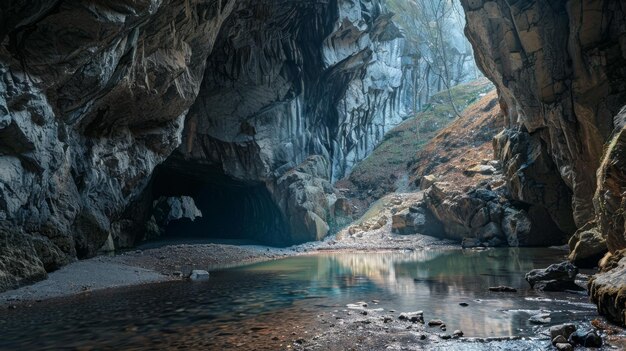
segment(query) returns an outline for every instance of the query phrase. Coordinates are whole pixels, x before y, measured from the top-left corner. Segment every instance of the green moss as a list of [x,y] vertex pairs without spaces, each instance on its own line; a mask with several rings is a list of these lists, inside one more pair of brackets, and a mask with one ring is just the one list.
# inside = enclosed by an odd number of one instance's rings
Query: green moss
[[[413,159],[419,150],[433,138],[439,130],[445,127],[457,118],[449,98],[448,91],[443,91],[433,96],[430,101],[421,112],[408,119],[387,133],[377,148],[364,160],[355,166],[349,178],[352,183],[362,189],[374,189],[379,197],[388,192],[395,190],[396,177],[400,174],[405,172],[407,163]],[[492,84],[485,79],[454,87],[449,91],[453,101],[458,110],[462,111],[473,103],[479,100],[481,94],[488,92],[493,89]]]

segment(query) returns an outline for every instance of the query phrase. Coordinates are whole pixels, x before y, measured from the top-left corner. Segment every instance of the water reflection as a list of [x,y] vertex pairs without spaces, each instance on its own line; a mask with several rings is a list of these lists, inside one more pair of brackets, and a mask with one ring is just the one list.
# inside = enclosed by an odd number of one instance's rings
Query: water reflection
[[[564,252],[546,249],[495,249],[481,252],[456,250],[439,251],[429,250],[405,253],[346,253],[296,257],[213,272],[209,281],[201,283],[178,282],[95,293],[90,296],[36,304],[32,307],[5,311],[0,316],[0,348],[17,349],[54,349],[61,345],[65,347],[95,346],[100,349],[198,346],[205,345],[220,348],[235,348],[249,332],[260,343],[258,349],[276,349],[275,336],[294,326],[306,327],[318,313],[344,308],[350,302],[380,300],[377,306],[386,310],[407,311],[423,310],[426,319],[439,318],[445,320],[449,330],[462,329],[466,336],[488,336],[531,335],[533,326],[528,323],[529,316],[542,310],[551,311],[553,323],[588,318],[596,313],[584,295],[537,293],[530,290],[522,275],[527,271],[559,260]],[[518,289],[518,293],[489,293],[486,288],[495,285],[508,285]],[[468,302],[468,307],[459,306],[459,302]]]
[[[594,315],[593,306],[587,303],[586,297],[581,295],[537,293],[529,289],[523,275],[532,268],[543,267],[561,258],[564,252],[548,249],[526,249],[511,248],[482,251],[458,250],[427,250],[408,253],[332,254],[291,259],[264,263],[239,269],[245,271],[279,273],[282,278],[302,282],[310,295],[324,297],[327,305],[343,305],[360,300],[369,301],[373,299],[380,300],[380,307],[400,311],[424,310],[426,319],[443,318],[450,329],[463,329],[466,336],[490,336],[531,335],[533,326],[527,321],[531,315],[543,311],[552,311],[553,323],[567,321],[573,314]],[[519,289],[517,293],[491,293],[486,288],[500,285],[510,286]],[[459,306],[461,302],[469,303],[469,307]],[[558,296],[563,298],[558,302],[552,300]],[[544,295],[545,299],[531,298]]]

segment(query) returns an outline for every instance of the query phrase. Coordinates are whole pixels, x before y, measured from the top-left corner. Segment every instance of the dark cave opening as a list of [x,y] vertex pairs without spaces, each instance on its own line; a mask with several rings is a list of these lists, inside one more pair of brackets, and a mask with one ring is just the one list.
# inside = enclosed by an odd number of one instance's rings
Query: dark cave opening
[[281,212],[275,203],[265,184],[258,182],[247,182],[234,179],[225,175],[218,169],[204,169],[200,172],[192,172],[164,165],[155,170],[152,186],[153,198],[177,196],[189,196],[193,198],[197,208],[202,212],[202,216],[193,221],[186,218],[172,221],[165,226],[163,235],[155,240],[162,241],[231,243],[236,244],[260,244],[276,246],[286,246],[290,244],[287,226]]

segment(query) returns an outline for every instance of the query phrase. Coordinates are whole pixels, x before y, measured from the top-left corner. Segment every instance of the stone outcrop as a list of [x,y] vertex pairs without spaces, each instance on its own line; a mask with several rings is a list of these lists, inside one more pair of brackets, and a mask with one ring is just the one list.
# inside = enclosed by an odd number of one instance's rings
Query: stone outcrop
[[[613,119],[626,100],[626,51],[623,39],[626,23],[624,4],[618,1],[602,0],[593,1],[577,0],[555,2],[537,1],[504,1],[462,0],[467,20],[466,33],[475,50],[478,65],[497,87],[503,112],[507,115],[511,131],[505,132],[496,145],[508,174],[513,196],[524,202],[545,207],[560,228],[573,232],[564,209],[571,210],[575,224],[578,228],[595,218],[592,202],[596,181],[596,170],[599,166],[604,145],[615,126]],[[512,144],[520,152],[509,152],[505,147]],[[566,188],[571,192],[571,206],[567,203]],[[542,189],[551,189],[542,196]]]
[[418,202],[401,211],[395,213],[392,217],[392,232],[405,235],[418,233],[438,237],[444,237],[444,229],[440,221],[436,218],[431,213],[422,202]]
[[[445,182],[436,182],[425,192],[423,205],[443,224],[443,237],[463,242],[468,246],[482,245],[487,246],[548,246],[562,243],[565,239],[566,234],[560,231],[547,213],[532,207],[527,209],[521,208],[510,201],[510,196],[506,188],[498,185],[503,182],[497,177],[487,183],[462,191]],[[548,232],[553,235],[544,235]]]
[[[578,229],[570,243],[572,260],[590,266],[602,254],[604,242],[611,254],[626,247],[623,212],[624,206],[623,188],[626,184],[623,169],[622,131],[625,119],[621,110],[626,100],[626,44],[623,38],[626,32],[626,8],[623,2],[606,0],[572,0],[556,2],[541,1],[461,0],[467,19],[466,33],[475,50],[478,65],[498,88],[502,109],[508,120],[508,129],[498,136],[494,143],[498,157],[502,160],[512,196],[519,201],[544,209],[561,229],[571,234]],[[625,307],[620,290],[626,285],[622,268],[614,267],[613,271],[600,274],[591,283],[591,294],[600,311],[623,325]],[[573,228],[567,214],[568,210],[572,212]]]
[[626,326],[626,250],[621,250],[612,255],[613,257],[609,260],[609,264],[602,268],[602,272],[595,275],[589,280],[589,293],[591,298],[596,304],[599,312],[615,323]]
[[[2,28],[0,32],[0,201],[0,221],[4,225],[20,229],[13,235],[25,237],[2,242],[5,260],[23,261],[21,250],[35,249],[33,259],[48,271],[74,258],[93,255],[118,227],[116,223],[127,205],[142,192],[155,166],[164,160],[180,143],[184,116],[198,94],[206,62],[222,24],[232,11],[234,1],[149,1],[63,2],[50,0],[21,6],[13,2],[0,4]],[[40,275],[39,271],[25,268],[5,271],[13,282],[27,281]],[[21,240],[32,243],[14,248]]]
[[[371,151],[387,130],[399,123],[403,40],[381,1],[282,2],[277,0],[247,1],[230,0],[65,2],[50,0],[24,6],[11,1],[0,6],[0,209],[1,226],[15,228],[0,244],[3,255],[3,288],[44,276],[45,272],[77,258],[92,256],[105,245],[111,248],[127,247],[144,238],[153,203],[159,196],[187,196],[195,194],[154,188],[150,179],[157,164],[174,174],[198,174],[193,181],[209,183],[218,178],[261,189],[246,207],[253,211],[274,206],[295,192],[277,182],[313,154],[327,160],[324,177],[303,176],[293,184],[326,188],[321,192],[328,195],[327,183],[341,176]],[[283,209],[277,216],[289,218],[286,231],[299,229],[298,241],[320,238],[331,219],[320,214],[332,208],[312,209],[303,201],[298,216]],[[188,177],[168,184],[174,188],[185,187]],[[318,190],[302,192],[317,199]]]

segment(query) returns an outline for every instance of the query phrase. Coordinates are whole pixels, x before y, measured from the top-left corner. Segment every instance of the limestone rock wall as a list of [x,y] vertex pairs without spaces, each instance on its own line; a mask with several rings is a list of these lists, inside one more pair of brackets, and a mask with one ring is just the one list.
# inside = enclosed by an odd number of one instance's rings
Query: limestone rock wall
[[[513,133],[508,133],[498,145],[503,147],[509,143],[517,143],[519,148],[528,148],[523,153],[546,153],[551,158],[552,166],[543,158],[518,162],[519,153],[500,152],[512,184],[518,183],[513,195],[522,201],[536,205],[543,204],[562,228],[569,227],[561,213],[564,204],[554,201],[564,187],[555,186],[555,174],[572,193],[571,206],[575,225],[579,227],[594,219],[593,195],[596,188],[596,170],[600,164],[603,148],[615,126],[613,119],[626,101],[626,43],[624,39],[626,28],[626,4],[622,1],[600,0],[541,1],[535,0],[504,1],[462,0],[467,19],[466,33],[474,47],[478,64],[484,72],[497,86],[503,111],[508,115],[510,128],[516,131],[518,140],[510,139]],[[558,192],[547,191],[543,199],[527,189],[531,187],[537,189],[550,187]],[[541,172],[528,171],[536,162],[542,162]],[[524,146],[519,139],[532,140],[532,144]]]
[[[380,0],[283,1],[205,0],[71,1],[43,0],[25,3],[13,1],[0,3],[0,290],[42,275],[74,259],[94,255],[105,243],[108,248],[131,246],[145,229],[138,219],[149,219],[152,201],[149,184],[154,169],[166,159],[182,169],[211,177],[205,166],[237,181],[266,185],[277,204],[289,197],[277,180],[315,154],[325,159],[327,177],[303,177],[322,187],[348,172],[353,164],[367,155],[386,132],[400,121],[398,108],[401,85],[401,57],[403,41]],[[320,223],[304,234],[304,238],[318,238]],[[327,188],[305,194],[330,194]],[[303,199],[302,208],[312,208]]]
[[[500,103],[508,117],[509,129],[498,136],[494,143],[498,156],[502,159],[512,195],[520,201],[545,208],[561,229],[571,231],[564,207],[570,207],[577,232],[570,241],[570,259],[579,264],[596,265],[605,245],[611,251],[605,258],[620,257],[617,252],[626,247],[624,217],[626,180],[624,176],[624,113],[619,113],[626,102],[626,5],[624,1],[596,0],[541,1],[537,0],[462,0],[467,19],[466,33],[475,48],[477,62],[486,75],[496,84],[500,97]],[[590,281],[590,293],[600,312],[617,323],[624,324],[626,309],[622,293],[626,285],[624,259],[611,266]]]

